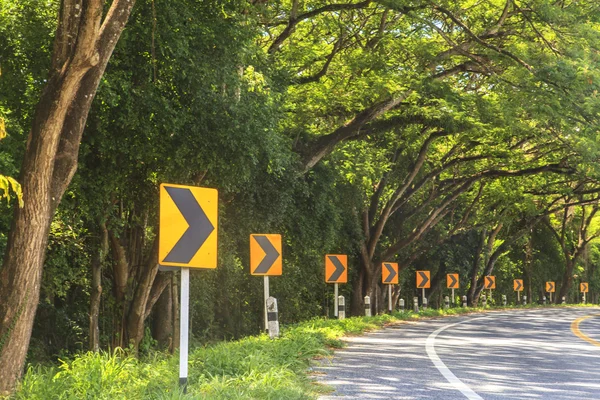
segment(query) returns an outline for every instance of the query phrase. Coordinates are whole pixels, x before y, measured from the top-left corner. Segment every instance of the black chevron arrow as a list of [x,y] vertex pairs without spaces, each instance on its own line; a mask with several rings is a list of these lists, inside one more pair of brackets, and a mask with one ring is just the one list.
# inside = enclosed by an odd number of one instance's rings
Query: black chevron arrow
[[386,278],[384,282],[386,283],[390,283],[393,282],[394,278],[396,277],[397,273],[391,264],[387,263],[384,263],[384,266],[388,269],[389,273],[388,277]]
[[422,271],[418,271],[419,275],[420,275],[422,280],[418,286],[419,287],[424,287],[428,283],[429,279],[426,274]]
[[332,263],[336,269],[335,270],[333,274],[329,277],[328,281],[337,281],[341,276],[345,269],[344,265],[342,264],[336,256],[328,256],[329,259]]
[[183,263],[189,263],[213,231],[214,227],[200,206],[190,190],[186,188],[169,187],[165,187],[167,192],[177,207],[188,224],[188,228],[181,237],[162,262]]
[[520,280],[515,280],[517,284],[517,286],[516,291],[520,291],[522,288],[522,281]]
[[265,256],[255,270],[254,273],[259,274],[263,274],[267,273],[273,264],[278,258],[280,254],[267,237],[262,235],[254,235],[253,237],[263,250],[265,252]]
[[450,288],[455,288],[458,282],[454,275],[453,274],[449,274],[449,276],[451,280],[450,284]]

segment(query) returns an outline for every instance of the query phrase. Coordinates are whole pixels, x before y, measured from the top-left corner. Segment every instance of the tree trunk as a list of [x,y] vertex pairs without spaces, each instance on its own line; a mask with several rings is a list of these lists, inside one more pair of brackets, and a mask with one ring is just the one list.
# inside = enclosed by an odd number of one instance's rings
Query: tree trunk
[[174,331],[173,326],[174,321],[173,316],[172,288],[170,283],[162,293],[157,302],[153,314],[152,329],[154,338],[158,341],[159,346],[164,349],[171,349],[173,344],[173,335]]
[[37,107],[29,136],[21,170],[21,182],[24,203],[23,208],[16,208],[0,277],[0,383],[0,393],[7,393],[13,390],[23,370],[38,302],[41,279],[50,223],[57,206],[75,171],[80,140],[90,106],[103,72],[128,18],[135,1],[114,0],[101,25],[104,2],[96,0],[85,2],[63,0],[53,50],[51,72]]
[[102,290],[101,282],[102,274],[102,265],[107,254],[108,250],[108,233],[105,224],[101,223],[100,225],[101,231],[100,247],[95,255],[94,255],[91,266],[92,272],[92,279],[90,301],[90,309],[89,342],[90,351],[98,352],[100,347],[99,340],[99,315]]
[[566,261],[565,264],[565,271],[561,283],[561,287],[559,293],[557,297],[562,299],[563,296],[567,296],[569,289],[572,285],[573,279],[573,274],[574,262],[570,254],[565,254]]

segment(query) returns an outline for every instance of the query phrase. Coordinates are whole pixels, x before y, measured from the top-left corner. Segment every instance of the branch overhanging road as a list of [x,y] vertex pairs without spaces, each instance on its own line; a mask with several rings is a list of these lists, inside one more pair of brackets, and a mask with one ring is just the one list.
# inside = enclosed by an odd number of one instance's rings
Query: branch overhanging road
[[548,308],[544,309],[515,310],[423,321],[398,325],[358,337],[348,338],[348,348],[337,351],[331,363],[327,361],[315,369],[320,372],[319,381],[334,388],[334,392],[319,399],[325,400],[340,399],[540,399],[548,400],[585,399],[600,399],[600,317],[598,308]]

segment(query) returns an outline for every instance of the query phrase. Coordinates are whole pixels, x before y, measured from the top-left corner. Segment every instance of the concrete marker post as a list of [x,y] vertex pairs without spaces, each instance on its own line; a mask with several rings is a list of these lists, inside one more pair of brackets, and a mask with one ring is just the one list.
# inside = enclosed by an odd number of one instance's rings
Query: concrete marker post
[[562,298],[562,303],[560,304],[566,304],[566,299],[564,295]]
[[405,310],[405,300],[401,298],[399,301],[400,308],[403,313]]
[[444,298],[445,304],[445,309],[448,309],[449,307],[449,305],[450,301],[449,296],[445,296],[445,300]]
[[279,326],[278,313],[277,300],[273,297],[269,297],[266,302],[267,307],[268,323],[268,331],[270,339],[279,338]]
[[542,304],[545,305],[546,305],[546,296],[543,296],[542,300]]
[[269,276],[265,275],[264,278],[264,310],[265,326],[265,330],[267,333],[269,328],[268,319],[267,300],[270,296],[269,295]]
[[417,313],[419,312],[418,297],[414,297],[413,300],[413,305],[414,305],[413,309],[415,313]]
[[481,295],[482,301],[482,307],[486,309],[487,303],[486,295]]
[[507,304],[507,297],[506,295],[502,295],[502,300],[503,306],[506,306]]
[[523,304],[524,306],[527,305],[527,295],[523,295]]
[[188,365],[189,331],[189,268],[182,267],[181,270],[181,286],[180,309],[180,346],[179,381],[180,387],[182,387],[184,395],[187,391]]
[[365,316],[370,317],[371,315],[371,311],[370,296],[365,296],[364,299],[365,312]]
[[337,319],[338,315],[338,283],[334,283],[334,315]]
[[340,295],[338,298],[338,319],[341,320],[345,319],[345,300],[344,296]]
[[426,310],[428,305],[428,301],[426,297],[424,297],[423,300],[423,310]]
[[462,307],[465,308],[467,307],[467,297],[468,296],[464,295],[462,297]]

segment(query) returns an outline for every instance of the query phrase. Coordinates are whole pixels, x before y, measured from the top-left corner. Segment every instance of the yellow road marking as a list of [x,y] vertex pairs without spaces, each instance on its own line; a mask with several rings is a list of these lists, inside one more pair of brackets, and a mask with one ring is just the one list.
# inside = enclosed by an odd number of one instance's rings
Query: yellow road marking
[[580,323],[588,319],[596,316],[600,316],[600,314],[593,314],[595,315],[590,315],[579,318],[573,321],[571,325],[571,331],[578,337],[583,340],[596,346],[600,346],[600,342],[593,339],[581,332],[579,328]]

